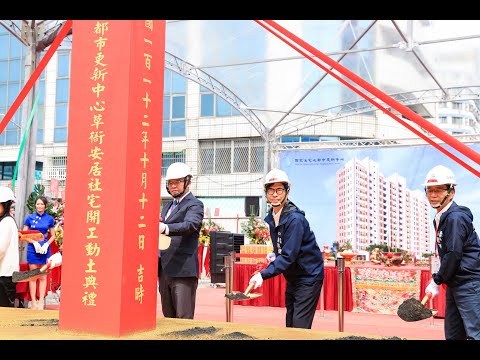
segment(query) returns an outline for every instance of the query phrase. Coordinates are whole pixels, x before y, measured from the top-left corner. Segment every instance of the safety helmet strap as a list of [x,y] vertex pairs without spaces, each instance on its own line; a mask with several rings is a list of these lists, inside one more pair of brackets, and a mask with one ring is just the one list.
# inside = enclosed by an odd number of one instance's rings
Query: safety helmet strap
[[[454,185],[452,184],[451,183],[446,194],[438,206],[432,206],[432,208],[436,209],[442,207],[445,202],[448,198],[452,190],[454,190]],[[425,188],[425,192],[426,190],[428,188]]]
[[187,188],[187,185],[190,183],[192,176],[188,175],[184,177],[184,184],[182,192],[179,193],[174,195],[170,192],[169,188],[168,183],[169,180],[166,181],[166,189],[167,191],[172,197],[177,198],[183,196]]

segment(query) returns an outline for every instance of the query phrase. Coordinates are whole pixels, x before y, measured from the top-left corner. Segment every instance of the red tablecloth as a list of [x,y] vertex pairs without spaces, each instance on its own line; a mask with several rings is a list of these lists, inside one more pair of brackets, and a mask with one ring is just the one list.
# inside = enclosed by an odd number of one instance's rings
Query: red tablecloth
[[[253,306],[262,306],[285,307],[285,292],[286,282],[282,274],[271,279],[265,280],[261,288],[252,291],[252,293],[259,292],[263,295],[252,300],[240,301],[235,301],[234,305]],[[338,273],[336,267],[327,263],[325,266],[325,274],[323,287],[324,297],[324,310],[338,310]],[[235,262],[234,267],[234,278],[233,291],[244,291],[248,285],[249,280],[256,269],[256,264]],[[353,307],[353,296],[352,291],[351,268],[346,265],[344,275],[344,298],[343,309],[346,311],[352,311]],[[439,295],[433,301],[433,308],[438,310],[436,317],[444,317],[445,311],[445,289],[442,285]],[[425,295],[424,290],[431,279],[431,275],[429,269],[422,269],[420,283],[420,300]],[[317,309],[320,309],[320,300]]]
[[[282,274],[271,279],[265,280],[261,288],[252,291],[252,293],[259,292],[263,295],[252,300],[240,301],[235,301],[234,304],[249,306],[262,306],[285,307],[285,294],[286,282]],[[324,293],[324,310],[338,310],[338,274],[335,267],[331,266],[325,266],[325,273],[323,289]],[[244,291],[248,285],[249,280],[256,269],[257,264],[235,262],[234,267],[234,278],[233,291]],[[344,300],[343,307],[345,311],[351,311],[353,307],[352,289],[350,280],[351,274],[350,268],[346,267],[343,275],[344,283]],[[317,309],[321,309],[321,301],[317,305]]]

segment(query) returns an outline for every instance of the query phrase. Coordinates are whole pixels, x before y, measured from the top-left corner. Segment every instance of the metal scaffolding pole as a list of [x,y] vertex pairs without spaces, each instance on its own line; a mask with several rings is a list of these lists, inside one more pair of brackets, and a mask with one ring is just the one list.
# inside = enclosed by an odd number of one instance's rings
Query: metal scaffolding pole
[[[36,151],[36,143],[37,125],[36,114],[33,118],[29,131],[26,137],[24,150],[19,160],[16,184],[15,189],[16,194],[15,217],[17,223],[20,229],[23,228],[23,224],[27,211],[26,204],[28,196],[33,190],[35,175]],[[29,79],[35,70],[39,58],[36,50],[37,34],[37,28],[33,19],[29,26],[24,27],[26,40],[30,44],[27,49],[25,64],[25,79]],[[33,107],[33,101],[39,89],[38,79],[35,85],[25,98],[21,119],[22,137],[27,128],[28,120]],[[26,261],[26,251],[27,243],[23,242],[20,245],[20,261]]]

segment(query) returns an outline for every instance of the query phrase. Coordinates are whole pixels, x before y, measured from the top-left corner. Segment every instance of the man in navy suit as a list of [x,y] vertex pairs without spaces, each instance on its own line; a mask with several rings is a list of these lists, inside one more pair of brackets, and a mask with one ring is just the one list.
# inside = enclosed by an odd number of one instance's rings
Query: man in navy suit
[[185,163],[175,162],[168,167],[166,175],[166,188],[168,193],[173,196],[174,200],[163,207],[159,227],[159,232],[171,237],[170,246],[165,250],[159,251],[158,275],[163,315],[167,318],[176,318],[193,319],[194,315],[199,273],[198,250],[198,241],[204,215],[204,204],[190,192],[192,176],[190,168]]

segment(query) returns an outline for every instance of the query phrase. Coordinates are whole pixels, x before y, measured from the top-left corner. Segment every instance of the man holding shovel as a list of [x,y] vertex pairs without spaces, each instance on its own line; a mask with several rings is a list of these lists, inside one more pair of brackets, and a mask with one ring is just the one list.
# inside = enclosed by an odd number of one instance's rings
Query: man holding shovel
[[453,200],[457,183],[453,171],[441,165],[437,165],[428,172],[424,183],[426,195],[430,204],[437,212],[433,222],[436,233],[436,250],[440,257],[440,267],[437,273],[432,274],[432,279],[425,291],[434,297],[439,294],[439,288],[440,284],[446,284],[446,304],[444,326],[446,340],[458,340],[473,339],[480,340],[480,241],[473,224],[473,216],[469,208],[455,204]]
[[286,173],[278,169],[273,169],[266,175],[264,186],[267,202],[272,206],[265,219],[269,227],[275,253],[267,255],[267,259],[271,261],[265,269],[253,275],[249,282],[254,284],[255,289],[262,285],[263,281],[283,273],[286,280],[285,300],[286,310],[286,327],[302,328],[311,329],[324,278],[324,267],[323,256],[303,211],[287,198],[291,184]]
[[198,248],[198,241],[204,215],[204,204],[191,193],[190,188],[192,181],[192,173],[190,167],[184,163],[176,162],[167,167],[166,178],[166,190],[174,199],[164,206],[161,213],[161,221],[159,225],[159,234],[168,235],[171,239],[170,245],[166,249],[159,251],[158,276],[163,316],[167,318],[193,319],[194,315],[199,273]]

